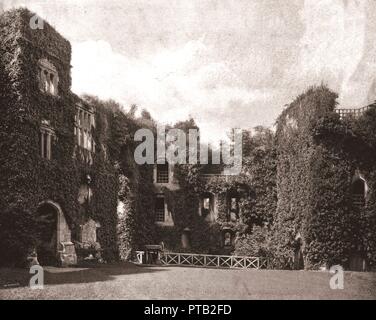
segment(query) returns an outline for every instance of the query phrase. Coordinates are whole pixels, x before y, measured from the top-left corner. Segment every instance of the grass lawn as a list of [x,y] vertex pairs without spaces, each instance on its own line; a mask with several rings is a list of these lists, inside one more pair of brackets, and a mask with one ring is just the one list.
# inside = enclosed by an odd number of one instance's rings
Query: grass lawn
[[329,286],[329,280],[332,275],[328,272],[304,271],[252,270],[217,269],[186,267],[138,266],[128,263],[114,264],[83,268],[61,268],[45,267],[45,287],[41,290],[31,290],[28,286],[30,276],[27,270],[17,269],[0,269],[0,299],[376,299],[376,273],[345,272],[344,285],[344,290],[331,290]]

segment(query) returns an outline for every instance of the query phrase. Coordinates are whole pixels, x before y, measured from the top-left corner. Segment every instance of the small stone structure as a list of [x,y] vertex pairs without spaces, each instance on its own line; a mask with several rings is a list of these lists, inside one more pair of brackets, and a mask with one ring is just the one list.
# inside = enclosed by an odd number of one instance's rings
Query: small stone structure
[[97,241],[97,229],[100,228],[100,224],[96,222],[92,219],[89,219],[86,223],[81,226],[80,242],[85,243],[96,243]]
[[79,253],[79,258],[85,260],[95,260],[99,262],[103,261],[101,254],[102,249],[100,245],[97,241],[97,229],[101,227],[101,225],[92,219],[90,219],[80,226],[79,241],[76,245],[77,249]]

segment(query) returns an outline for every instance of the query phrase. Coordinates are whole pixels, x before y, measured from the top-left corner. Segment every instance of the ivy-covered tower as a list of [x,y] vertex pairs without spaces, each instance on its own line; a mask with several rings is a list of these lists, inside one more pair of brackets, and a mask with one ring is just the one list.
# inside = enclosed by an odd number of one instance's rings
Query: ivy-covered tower
[[[98,185],[104,185],[102,177],[113,186],[117,185],[111,165],[106,165],[102,154],[97,156],[95,135],[100,135],[96,128],[96,110],[71,92],[71,44],[57,32],[45,21],[35,21],[35,15],[26,9],[19,9],[6,12],[0,18],[0,188],[0,254],[5,261],[18,261],[29,255],[37,257],[40,263],[56,263],[62,265],[76,264],[77,260],[77,243],[84,242],[86,247],[104,247],[104,251],[112,255],[115,250],[115,230],[116,198],[103,195],[95,190]],[[101,205],[109,209],[107,221],[100,221]],[[98,232],[97,240],[97,231],[100,227],[104,233]]]
[[283,260],[291,267],[312,269],[339,264],[350,270],[362,270],[376,265],[376,249],[375,174],[376,170],[373,159],[375,158],[375,143],[372,137],[375,129],[376,109],[371,106],[364,109],[348,110],[336,109],[336,101],[337,95],[324,86],[312,88],[300,96],[287,107],[279,118],[276,135],[277,141],[277,194],[278,200],[275,224],[275,238],[278,243],[276,254]]

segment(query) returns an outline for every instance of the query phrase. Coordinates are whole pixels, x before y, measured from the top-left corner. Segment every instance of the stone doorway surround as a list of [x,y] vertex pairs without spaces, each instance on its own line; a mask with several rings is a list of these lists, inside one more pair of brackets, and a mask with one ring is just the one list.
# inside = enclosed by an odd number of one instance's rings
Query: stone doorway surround
[[77,264],[77,257],[74,244],[73,244],[71,236],[71,231],[68,225],[63,212],[59,204],[55,202],[50,200],[42,201],[38,206],[38,208],[44,205],[48,205],[54,208],[57,214],[56,236],[57,248],[56,256],[59,266],[64,267]]

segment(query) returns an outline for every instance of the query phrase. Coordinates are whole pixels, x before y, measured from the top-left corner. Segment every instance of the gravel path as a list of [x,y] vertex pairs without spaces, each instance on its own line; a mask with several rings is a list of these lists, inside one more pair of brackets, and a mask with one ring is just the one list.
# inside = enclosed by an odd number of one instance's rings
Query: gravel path
[[188,267],[137,266],[127,263],[90,268],[62,268],[45,267],[45,286],[43,290],[32,290],[27,286],[30,276],[26,270],[16,269],[0,269],[0,299],[376,299],[376,273],[346,272],[344,282],[345,288],[341,290],[331,290],[329,286],[329,280],[332,275],[327,272],[303,271],[252,270],[213,269]]

